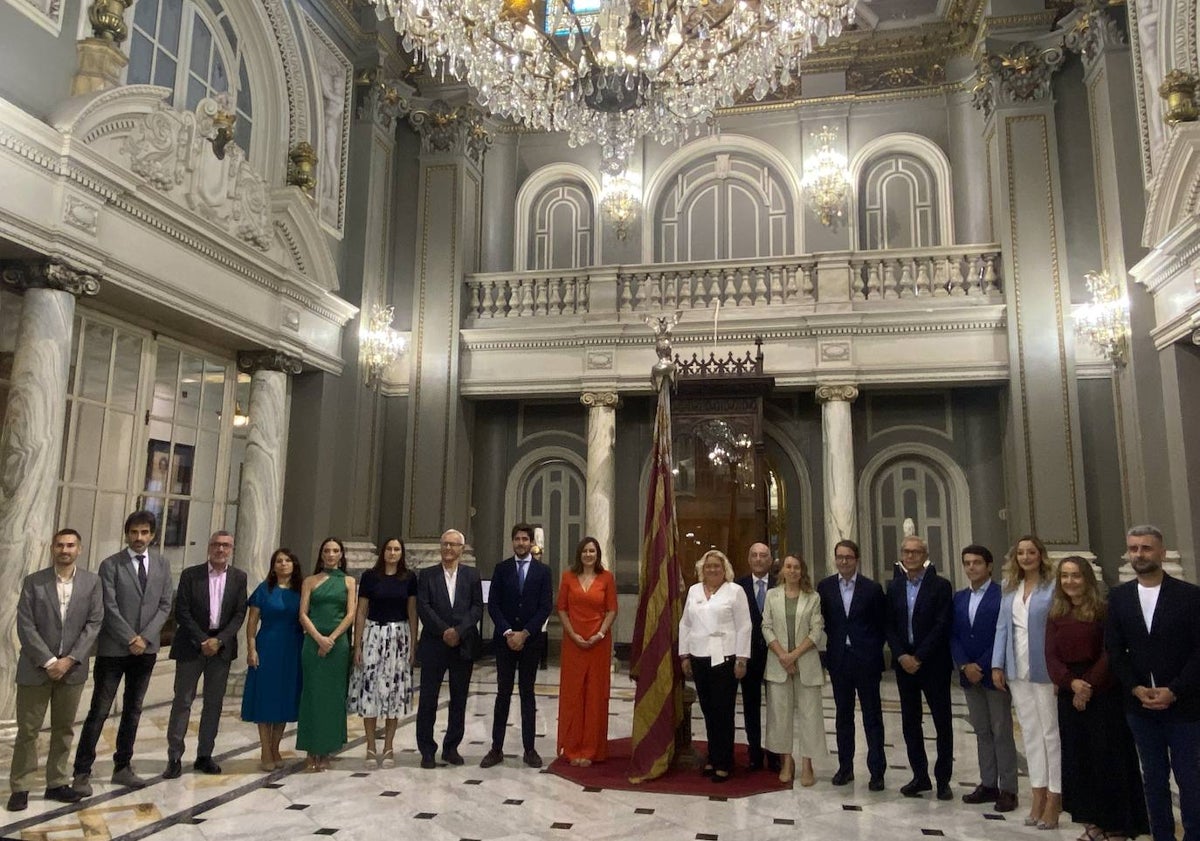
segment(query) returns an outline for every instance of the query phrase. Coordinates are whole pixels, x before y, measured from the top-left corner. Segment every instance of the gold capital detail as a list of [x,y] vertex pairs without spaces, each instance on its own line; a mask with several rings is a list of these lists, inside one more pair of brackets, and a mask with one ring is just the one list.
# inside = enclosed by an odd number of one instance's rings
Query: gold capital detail
[[852,384],[833,384],[818,386],[815,392],[815,396],[818,403],[824,403],[832,401],[853,402],[859,394],[857,387]]

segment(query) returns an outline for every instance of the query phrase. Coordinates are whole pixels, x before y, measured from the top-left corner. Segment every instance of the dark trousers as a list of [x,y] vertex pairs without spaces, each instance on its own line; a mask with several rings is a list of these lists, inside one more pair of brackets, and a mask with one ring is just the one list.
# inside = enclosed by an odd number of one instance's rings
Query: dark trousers
[[715,771],[732,772],[734,751],[734,724],[737,690],[737,680],[734,674],[734,662],[732,658],[715,662],[706,657],[691,657],[692,672],[698,698],[705,721],[708,744],[708,761]]
[[523,749],[527,752],[535,749],[536,725],[535,682],[542,645],[542,636],[538,635],[529,639],[520,651],[512,651],[504,640],[494,642],[497,673],[497,695],[495,703],[492,737],[492,749],[503,751],[514,679],[518,678]]
[[180,760],[184,752],[185,741],[191,710],[201,675],[204,681],[202,708],[196,754],[197,758],[212,756],[230,669],[230,661],[220,656],[202,657],[191,660],[177,660],[174,684],[174,694],[167,732],[168,759]]
[[125,683],[121,716],[117,736],[114,769],[118,770],[130,764],[144,700],[157,657],[157,653],[145,653],[140,655],[108,656],[96,656],[93,671],[94,688],[89,711],[82,729],[74,763],[74,774],[90,774],[96,757],[95,751],[104,723],[108,716],[123,678]]
[[749,751],[749,760],[751,764],[762,764],[764,757],[762,742],[762,697],[766,660],[766,649],[752,651],[752,655],[748,661],[745,675],[739,682],[742,696],[744,725]]
[[867,767],[871,777],[882,777],[886,771],[885,740],[880,690],[881,672],[865,669],[850,668],[829,671],[835,705],[835,723],[839,770],[853,771],[855,752],[855,732],[854,714],[856,693],[858,698],[867,746]]
[[473,661],[460,657],[458,649],[445,646],[446,651],[423,657],[421,664],[420,691],[416,727],[416,738],[418,750],[424,758],[432,758],[437,751],[437,744],[434,738],[434,729],[440,692],[444,678],[449,672],[449,703],[447,728],[442,745],[443,751],[456,750],[463,738],[465,727],[465,712],[470,681],[473,669]]
[[1139,756],[1151,833],[1154,841],[1174,841],[1175,825],[1169,787],[1170,774],[1174,772],[1178,789],[1184,841],[1200,841],[1200,721],[1175,721],[1128,712],[1126,716]]
[[934,774],[938,783],[950,783],[953,765],[953,739],[951,705],[951,672],[947,669],[932,669],[925,665],[912,676],[901,669],[896,670],[901,710],[902,729],[909,762],[915,780],[929,780],[928,761],[924,745],[922,695],[928,705],[935,729],[937,752]]

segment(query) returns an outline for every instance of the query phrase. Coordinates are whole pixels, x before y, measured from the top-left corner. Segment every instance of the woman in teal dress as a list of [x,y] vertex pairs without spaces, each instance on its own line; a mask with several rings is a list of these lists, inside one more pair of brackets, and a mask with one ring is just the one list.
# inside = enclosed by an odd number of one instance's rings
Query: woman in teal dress
[[272,555],[271,567],[266,580],[257,587],[249,599],[246,626],[248,668],[242,704],[242,720],[258,724],[261,751],[260,766],[265,772],[283,765],[279,748],[286,722],[297,721],[301,682],[301,647],[304,636],[299,620],[303,576],[297,557],[287,548],[278,548]]
[[321,544],[316,572],[303,581],[299,618],[305,634],[301,655],[303,686],[300,699],[297,749],[307,751],[306,771],[327,771],[331,754],[341,749],[347,741],[346,703],[350,658],[350,646],[346,635],[354,620],[356,600],[356,583],[345,572],[346,563],[343,542],[331,536]]

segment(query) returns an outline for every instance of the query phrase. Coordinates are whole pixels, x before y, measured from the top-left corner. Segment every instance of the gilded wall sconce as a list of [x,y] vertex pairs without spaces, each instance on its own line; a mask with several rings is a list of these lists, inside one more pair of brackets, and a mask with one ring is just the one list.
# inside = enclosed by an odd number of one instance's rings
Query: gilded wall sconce
[[94,38],[118,44],[124,41],[128,34],[128,30],[125,20],[125,13],[134,0],[94,0],[88,11],[89,21],[92,27]]
[[227,146],[234,138],[234,128],[237,118],[235,113],[220,110],[212,117],[214,133],[210,140],[215,157],[219,160],[224,160]]
[[1196,89],[1200,83],[1196,76],[1175,68],[1166,75],[1159,89],[1159,94],[1167,103],[1166,121],[1171,124],[1196,121],[1200,115],[1195,99]]
[[318,158],[312,146],[307,141],[301,141],[289,153],[291,168],[289,175],[288,183],[299,187],[306,192],[311,193],[316,186],[316,166]]

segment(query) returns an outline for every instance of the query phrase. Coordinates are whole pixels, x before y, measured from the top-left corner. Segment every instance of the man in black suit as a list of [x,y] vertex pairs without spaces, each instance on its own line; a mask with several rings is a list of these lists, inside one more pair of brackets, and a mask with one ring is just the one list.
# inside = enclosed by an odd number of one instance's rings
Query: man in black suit
[[169,656],[176,661],[174,696],[167,730],[168,760],[163,778],[174,779],[182,774],[182,758],[190,714],[200,677],[204,679],[203,701],[194,769],[206,774],[221,774],[221,768],[212,758],[231,662],[237,655],[237,637],[247,611],[247,577],[245,571],[230,566],[235,540],[228,531],[214,532],[209,541],[207,562],[187,568],[181,573],[175,599],[176,629]]
[[485,769],[504,761],[503,750],[514,680],[518,672],[524,764],[535,768],[542,767],[542,760],[535,748],[536,726],[535,681],[544,636],[542,629],[552,610],[551,578],[549,568],[533,558],[534,530],[528,523],[518,523],[511,530],[513,556],[501,562],[496,568],[489,593],[488,610],[495,626],[493,646],[497,671],[497,695],[495,703],[491,749],[479,764]]
[[834,785],[845,785],[853,781],[855,746],[854,708],[857,693],[867,745],[867,765],[870,776],[869,790],[883,791],[886,763],[880,685],[884,668],[883,653],[886,606],[884,591],[879,584],[859,573],[859,548],[853,540],[842,540],[836,544],[834,552],[837,573],[822,580],[817,587],[828,640],[826,664],[830,677],[836,709],[836,735],[839,766],[832,780]]
[[1105,643],[1111,668],[1125,691],[1126,715],[1140,758],[1147,809],[1154,841],[1173,841],[1176,833],[1169,784],[1172,771],[1177,782],[1184,841],[1200,840],[1200,588],[1167,575],[1163,569],[1165,546],[1162,531],[1152,526],[1136,526],[1127,532],[1127,557],[1138,579],[1116,586],[1110,593]]
[[780,758],[776,755],[764,752],[762,746],[762,689],[767,660],[768,650],[761,630],[763,609],[767,591],[772,586],[771,569],[773,561],[769,547],[762,543],[753,543],[748,552],[749,574],[735,580],[745,591],[752,621],[751,654],[744,677],[739,681],[742,693],[744,722],[749,754],[749,771],[759,770],[764,767],[764,755],[768,769],[776,772],[780,771]]
[[905,576],[893,578],[888,587],[888,611],[887,638],[892,654],[901,708],[902,728],[913,779],[900,789],[905,797],[917,797],[932,788],[923,736],[921,696],[925,696],[936,731],[937,757],[934,770],[939,801],[953,799],[950,783],[953,764],[953,739],[951,709],[951,677],[953,669],[950,644],[953,615],[953,589],[949,580],[938,576],[933,565],[927,565],[928,547],[923,539],[910,535],[901,542],[900,553]]
[[440,690],[445,676],[449,673],[450,694],[447,729],[442,745],[442,759],[453,766],[465,763],[458,751],[465,729],[465,711],[474,658],[478,655],[481,641],[478,626],[482,618],[483,607],[480,577],[475,568],[460,564],[465,542],[464,534],[452,528],[441,535],[439,547],[441,564],[421,569],[418,581],[417,604],[422,626],[417,652],[421,670],[416,732],[417,746],[422,756],[421,768],[435,769],[436,742],[433,733]]

